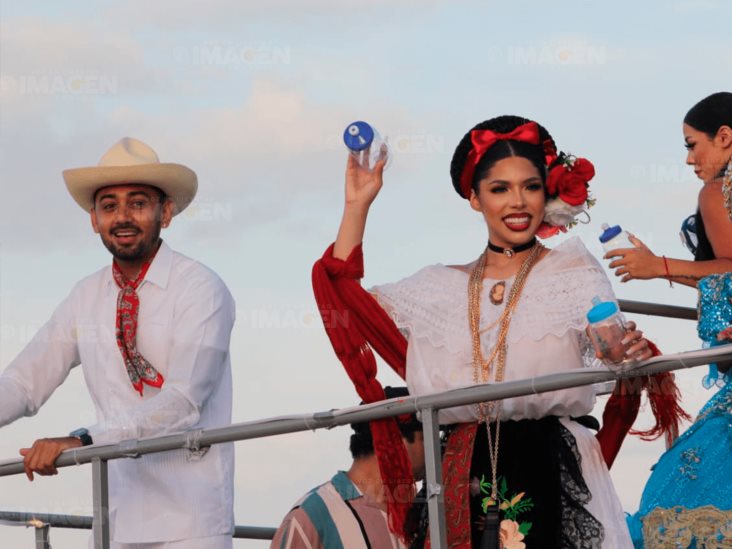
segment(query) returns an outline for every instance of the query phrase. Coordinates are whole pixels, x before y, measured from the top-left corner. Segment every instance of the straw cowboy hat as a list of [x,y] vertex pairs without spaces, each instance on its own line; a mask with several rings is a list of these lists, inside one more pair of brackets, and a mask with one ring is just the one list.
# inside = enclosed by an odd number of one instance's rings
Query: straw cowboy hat
[[63,170],[63,175],[67,188],[74,199],[87,213],[93,208],[95,192],[102,188],[113,185],[130,184],[144,184],[156,187],[163,191],[174,204],[174,216],[184,210],[194,198],[197,190],[197,177],[194,171],[182,165],[173,163],[161,163],[155,151],[144,143],[134,138],[125,137],[109,149],[102,157],[97,166]]

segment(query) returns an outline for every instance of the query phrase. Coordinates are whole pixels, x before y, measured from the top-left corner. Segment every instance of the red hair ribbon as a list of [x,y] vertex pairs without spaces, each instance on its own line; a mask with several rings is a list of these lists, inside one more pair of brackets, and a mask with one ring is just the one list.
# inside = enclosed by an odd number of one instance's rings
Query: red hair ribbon
[[524,142],[537,145],[540,143],[539,128],[535,122],[528,122],[519,126],[510,132],[506,133],[498,133],[491,130],[472,130],[471,135],[472,147],[468,154],[467,160],[461,176],[461,194],[467,200],[470,196],[471,184],[475,170],[480,160],[487,150],[497,142],[503,140],[510,140]]
[[555,145],[551,139],[546,139],[543,143],[543,147],[545,155],[545,162],[547,167],[551,166],[553,162],[557,160],[557,151]]

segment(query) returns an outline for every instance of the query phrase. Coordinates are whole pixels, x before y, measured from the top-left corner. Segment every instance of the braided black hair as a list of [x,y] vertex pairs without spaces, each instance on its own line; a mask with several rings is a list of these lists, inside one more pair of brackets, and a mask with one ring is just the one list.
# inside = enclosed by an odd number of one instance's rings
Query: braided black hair
[[689,110],[684,119],[684,123],[690,126],[696,130],[705,133],[709,138],[714,138],[721,126],[728,126],[732,128],[732,93],[728,92],[718,92],[703,99],[696,104]]
[[[471,183],[471,187],[474,192],[478,193],[478,183],[484,178],[495,163],[504,158],[516,156],[526,158],[536,167],[544,184],[546,180],[547,168],[545,161],[545,141],[552,149],[556,150],[556,146],[550,134],[544,127],[537,123],[540,143],[538,145],[512,140],[501,140],[494,144],[481,158],[475,170]],[[456,192],[462,196],[461,183],[461,177],[467,161],[468,155],[472,147],[471,132],[475,130],[490,130],[500,133],[507,133],[532,120],[521,117],[510,115],[504,115],[480,123],[467,132],[457,146],[452,159],[450,170],[452,182]]]

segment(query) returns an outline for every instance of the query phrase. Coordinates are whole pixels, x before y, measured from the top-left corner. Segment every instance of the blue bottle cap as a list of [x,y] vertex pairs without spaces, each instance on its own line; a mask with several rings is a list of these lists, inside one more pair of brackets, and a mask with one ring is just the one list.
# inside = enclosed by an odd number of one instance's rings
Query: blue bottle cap
[[608,301],[602,302],[598,297],[593,299],[594,306],[587,312],[586,317],[590,323],[594,323],[599,322],[617,313],[619,309],[616,303]]
[[368,123],[361,121],[355,121],[347,126],[342,137],[347,148],[356,152],[361,151],[370,146],[374,138],[374,133],[373,129]]
[[610,240],[615,237],[622,232],[622,228],[618,225],[606,228],[599,238],[600,242],[604,243]]

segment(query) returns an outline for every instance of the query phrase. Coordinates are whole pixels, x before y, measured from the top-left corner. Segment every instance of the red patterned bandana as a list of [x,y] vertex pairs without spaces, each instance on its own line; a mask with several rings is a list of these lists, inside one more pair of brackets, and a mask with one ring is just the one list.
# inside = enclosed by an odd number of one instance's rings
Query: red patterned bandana
[[134,280],[130,281],[121,271],[116,261],[113,261],[113,276],[115,281],[120,288],[117,301],[116,332],[117,343],[122,355],[132,386],[143,396],[143,384],[160,388],[163,384],[164,378],[139,352],[136,347],[136,337],[139,307],[139,298],[136,289],[143,280],[153,260],[154,254],[142,267]]

